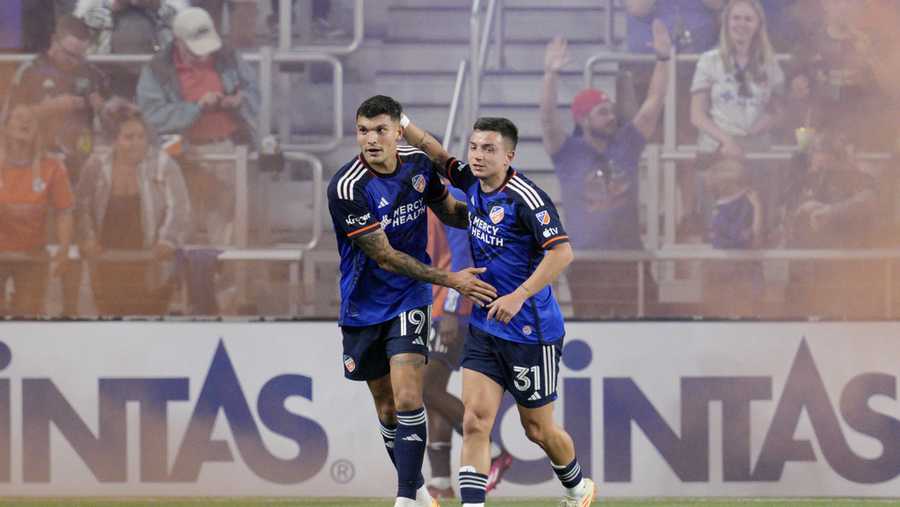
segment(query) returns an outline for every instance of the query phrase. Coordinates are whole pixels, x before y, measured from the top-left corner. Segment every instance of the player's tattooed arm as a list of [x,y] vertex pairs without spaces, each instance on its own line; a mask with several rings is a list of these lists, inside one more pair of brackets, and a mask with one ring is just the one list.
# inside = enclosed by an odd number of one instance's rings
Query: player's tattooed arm
[[442,176],[447,177],[446,170],[447,162],[450,160],[451,156],[435,138],[423,129],[411,122],[404,128],[404,137],[407,142],[425,152],[438,168]]
[[442,201],[430,204],[430,208],[441,221],[449,226],[465,230],[468,226],[468,212],[466,203],[458,200],[448,193],[446,198]]
[[455,272],[450,272],[435,268],[419,261],[406,253],[398,251],[391,246],[386,235],[383,230],[379,229],[372,232],[354,238],[354,243],[362,249],[365,254],[376,262],[380,268],[418,280],[452,288],[481,305],[490,303],[497,295],[496,289],[491,285],[477,278],[477,275],[485,271],[485,268],[468,268]]

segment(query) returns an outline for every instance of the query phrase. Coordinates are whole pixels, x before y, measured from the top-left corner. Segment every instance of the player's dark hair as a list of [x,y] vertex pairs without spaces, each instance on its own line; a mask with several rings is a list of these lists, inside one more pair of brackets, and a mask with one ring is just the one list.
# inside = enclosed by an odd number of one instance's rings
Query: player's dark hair
[[402,105],[391,97],[383,95],[377,95],[367,99],[361,104],[357,110],[356,117],[373,118],[383,114],[387,115],[393,120],[399,121],[402,113]]
[[473,126],[473,130],[496,132],[500,134],[505,139],[512,143],[512,148],[515,149],[518,142],[518,129],[509,119],[497,117],[482,117],[477,120]]
[[71,36],[82,41],[91,41],[92,37],[92,33],[90,27],[82,20],[72,15],[64,15],[59,18],[55,25],[54,36],[60,39],[66,36]]

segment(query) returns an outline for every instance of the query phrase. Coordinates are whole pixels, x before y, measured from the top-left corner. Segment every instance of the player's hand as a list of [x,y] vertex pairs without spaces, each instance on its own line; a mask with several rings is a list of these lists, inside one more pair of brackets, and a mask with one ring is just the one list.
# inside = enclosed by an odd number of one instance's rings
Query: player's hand
[[442,343],[449,347],[457,344],[459,339],[458,318],[455,314],[445,314],[440,321],[438,332]]
[[666,58],[670,56],[672,48],[672,43],[670,35],[667,29],[661,20],[657,18],[652,22],[652,46],[657,56],[664,58]]
[[567,50],[567,43],[566,39],[560,36],[556,36],[547,44],[545,55],[544,70],[548,73],[557,73],[572,60]]
[[479,279],[477,275],[486,271],[486,268],[478,268],[470,267],[450,274],[450,286],[458,292],[474,301],[478,306],[483,306],[494,300],[497,296],[497,291],[493,286]]
[[508,324],[512,319],[520,310],[522,306],[528,297],[520,289],[516,289],[515,291],[499,298],[487,305],[490,310],[487,315],[488,320],[496,319],[504,324]]

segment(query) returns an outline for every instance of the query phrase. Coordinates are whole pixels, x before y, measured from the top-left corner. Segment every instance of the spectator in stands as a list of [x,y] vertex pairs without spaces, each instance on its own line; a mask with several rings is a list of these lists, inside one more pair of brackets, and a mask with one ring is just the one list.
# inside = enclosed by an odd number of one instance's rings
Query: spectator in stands
[[238,49],[248,49],[257,47],[256,34],[256,23],[258,15],[258,0],[192,0],[192,5],[206,10],[215,22],[215,26],[219,33],[223,33],[223,11],[227,4],[230,29],[228,39],[231,46]]
[[[654,19],[660,19],[669,31],[674,45],[678,53],[700,54],[715,47],[719,34],[719,14],[726,0],[625,0],[627,19],[627,47],[629,52],[641,54],[653,53],[651,24]],[[690,144],[696,139],[696,131],[691,123],[690,114],[690,95],[691,79],[694,66],[693,62],[680,62],[675,77],[676,83],[676,137],[673,141],[679,145]],[[626,93],[622,100],[627,103],[623,109],[630,118],[628,111],[635,112],[643,98],[636,94],[648,88],[653,64],[640,62],[623,64],[623,68],[633,76],[634,100],[629,100],[632,94]],[[683,207],[687,210],[693,210],[695,206],[696,173],[692,164],[679,164],[676,174]],[[679,224],[679,235],[689,235],[703,224],[699,217],[689,212]],[[650,142],[662,142],[661,129]]]
[[[654,48],[657,59],[647,98],[632,120],[620,123],[614,114],[614,105],[606,93],[595,89],[586,89],[577,94],[571,106],[575,127],[571,134],[567,133],[557,106],[559,73],[569,60],[565,39],[557,37],[548,44],[545,56],[545,68],[540,108],[543,145],[552,159],[561,188],[567,227],[575,249],[640,250],[642,246],[638,207],[638,166],[646,141],[655,131],[662,110],[668,75],[667,61],[670,57],[671,41],[663,23],[658,20],[653,23]],[[576,318],[596,318],[612,316],[634,316],[637,302],[637,263],[621,263],[590,260],[575,260],[568,274]],[[652,277],[646,277],[649,298],[654,299]]]
[[[708,185],[715,200],[710,229],[710,242],[714,248],[727,250],[732,249],[753,249],[759,244],[762,224],[762,211],[758,196],[751,187],[748,172],[742,161],[737,159],[720,159],[706,174],[710,180]],[[758,316],[763,290],[763,278],[762,265],[757,261],[741,261],[728,260],[705,262],[704,285],[705,314],[713,316]]]
[[25,62],[18,69],[11,84],[5,110],[9,111],[11,105],[20,104],[33,105],[49,148],[58,150],[65,158],[65,164],[74,182],[80,168],[91,152],[94,144],[93,122],[96,113],[100,111],[109,92],[107,78],[99,69],[86,61],[85,56],[91,41],[91,31],[84,22],[72,16],[64,16],[58,21],[50,48],[33,60]]
[[885,73],[878,70],[885,65],[884,50],[896,50],[896,46],[885,41],[894,36],[872,28],[864,15],[865,2],[842,0],[823,0],[815,3],[816,9],[806,15],[817,23],[807,29],[807,40],[796,49],[796,60],[808,70],[814,98],[821,122],[819,128],[842,131],[850,134],[850,141],[859,148],[869,150],[883,150],[893,144],[895,129],[892,122],[874,120],[884,117],[889,105],[883,88],[897,85],[880,82]]
[[[218,154],[233,154],[235,143],[258,145],[257,120],[259,107],[259,95],[254,72],[234,49],[223,46],[208,14],[200,8],[189,8],[179,12],[174,21],[175,42],[161,51],[142,71],[137,90],[138,102],[146,120],[158,134],[181,134],[191,153],[200,156]],[[205,224],[208,242],[219,245],[229,245],[232,239],[235,183],[233,162],[199,163],[192,167],[184,167],[196,221]]]
[[[745,151],[767,151],[771,144],[771,132],[778,123],[784,76],[767,36],[765,16],[758,0],[731,0],[723,11],[719,46],[703,54],[698,62],[692,85],[691,119],[700,132],[698,143],[700,151],[713,156],[743,158]],[[747,163],[753,187],[758,193],[764,210],[764,235],[772,226],[783,185],[782,170],[770,163]],[[710,204],[708,197],[703,197],[701,215],[707,218]],[[697,164],[704,168],[703,160]]]
[[[796,159],[797,171],[801,174],[789,193],[793,197],[788,204],[787,227],[787,246],[794,248],[819,249],[823,248],[852,249],[871,246],[871,233],[877,221],[877,184],[874,178],[862,170],[846,137],[832,132],[819,133],[812,143],[809,155],[803,154]],[[844,260],[836,261],[811,260],[791,262],[787,300],[793,304],[792,315],[814,315],[840,318],[874,316],[880,311],[878,295],[883,291],[874,288],[882,274],[865,261]]]
[[[82,166],[92,151],[96,141],[94,130],[95,115],[102,109],[109,94],[108,77],[96,67],[86,61],[85,57],[91,42],[91,31],[84,22],[70,15],[64,15],[58,18],[49,49],[35,59],[21,64],[12,80],[5,108],[7,114],[16,103],[32,105],[38,117],[43,137],[47,140],[47,148],[57,152],[64,158],[71,186],[76,182]],[[74,263],[63,275],[63,310],[65,315],[78,315],[78,293],[82,272],[81,263]]]
[[97,260],[104,250],[151,250],[153,261],[99,261],[94,264],[92,283],[97,309],[103,316],[144,315],[161,315],[165,313],[175,284],[173,274],[175,250],[186,241],[191,224],[189,199],[179,165],[151,141],[150,133],[139,111],[134,108],[121,110],[111,122],[114,144],[111,152],[95,154],[87,163],[76,190],[76,218],[80,253],[89,260]]
[[[154,54],[174,39],[171,30],[172,20],[179,10],[189,7],[188,0],[78,0],[74,13],[97,33],[90,52],[102,54],[114,53],[123,54]],[[140,68],[139,64],[121,63],[109,72],[112,92],[116,95],[130,101],[134,101]]]
[[[53,257],[52,270],[54,276],[66,270],[73,229],[72,208],[74,201],[65,167],[59,158],[47,154],[39,125],[38,117],[34,108],[19,103],[11,108],[5,118],[0,136],[0,252],[24,254],[29,257],[29,261],[0,261],[0,300],[3,304],[3,315],[38,316],[44,313],[44,298],[48,278],[47,227],[50,209],[54,214],[58,249]],[[15,290],[10,306],[6,300],[6,284],[10,278],[13,282]]]

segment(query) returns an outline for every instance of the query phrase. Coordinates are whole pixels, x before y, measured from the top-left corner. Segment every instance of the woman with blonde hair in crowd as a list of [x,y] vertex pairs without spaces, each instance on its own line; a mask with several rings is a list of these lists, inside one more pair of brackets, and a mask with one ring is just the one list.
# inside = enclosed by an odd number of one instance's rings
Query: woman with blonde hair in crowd
[[[105,153],[95,153],[86,164],[76,190],[77,202],[76,214],[80,248],[83,255],[92,262],[92,285],[98,311],[103,316],[161,315],[166,312],[174,287],[174,252],[183,244],[190,232],[190,204],[180,166],[153,142],[145,122],[137,108],[129,107],[112,114],[109,123],[113,141],[112,151]],[[150,260],[121,261],[100,259],[101,254],[108,250],[149,251]]]
[[[12,259],[0,261],[0,300],[3,304],[0,313],[18,316],[39,316],[44,313],[44,298],[48,281],[47,226],[51,208],[55,214],[56,237],[59,247],[54,256],[52,272],[55,275],[63,272],[67,264],[73,229],[72,208],[74,201],[66,170],[61,160],[46,153],[35,112],[31,107],[21,104],[12,107],[6,116],[0,136],[0,254],[18,254],[28,259]],[[6,301],[6,282],[11,279],[15,285],[11,305]]]
[[[723,10],[719,46],[702,54],[698,62],[692,85],[691,120],[699,130],[698,148],[710,158],[724,157],[743,158],[746,151],[767,151],[771,144],[770,133],[777,126],[780,114],[780,98],[783,92],[785,76],[777,61],[767,33],[765,14],[759,0],[731,0]],[[747,163],[753,188],[759,193],[764,211],[767,215],[774,216],[773,209],[780,201],[779,194],[782,187],[779,168],[763,163]],[[703,212],[708,215],[708,201]]]

